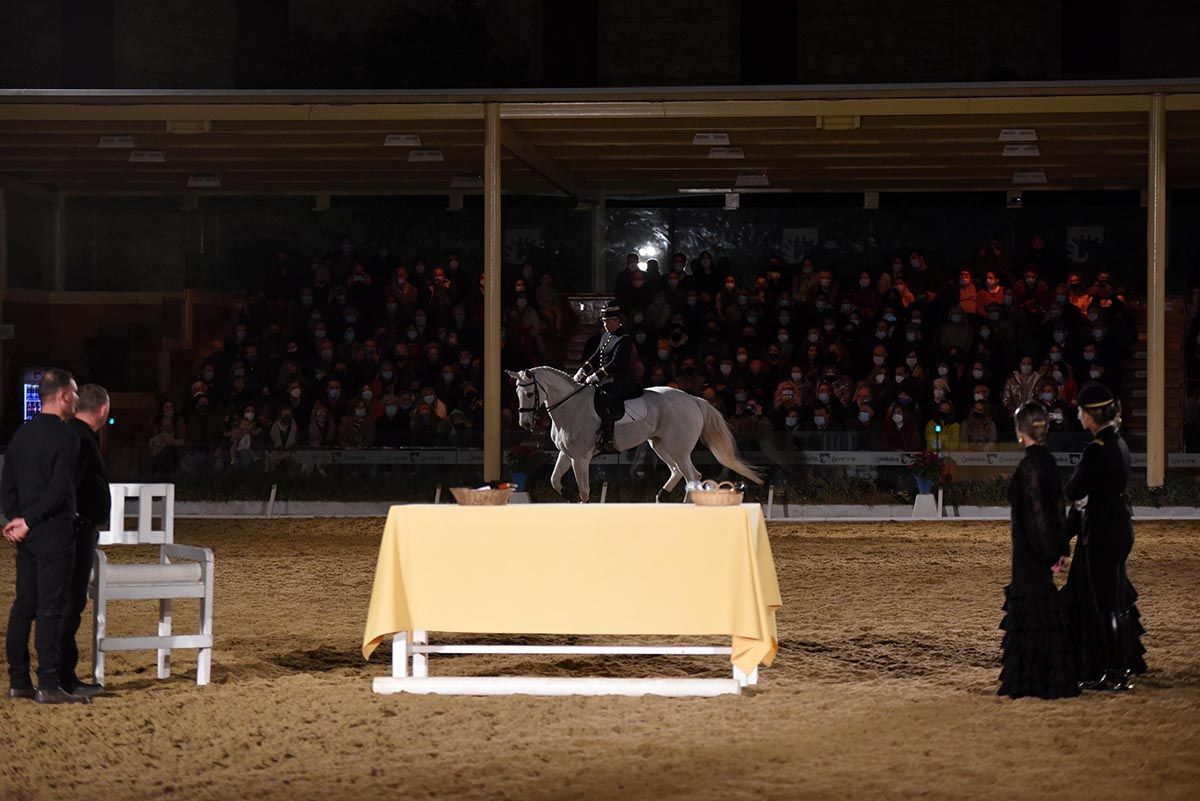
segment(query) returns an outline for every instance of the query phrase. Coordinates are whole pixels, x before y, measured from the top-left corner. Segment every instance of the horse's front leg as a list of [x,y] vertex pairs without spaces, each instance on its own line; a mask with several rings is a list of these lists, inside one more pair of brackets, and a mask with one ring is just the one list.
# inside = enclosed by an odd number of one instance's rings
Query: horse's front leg
[[553,489],[561,495],[563,490],[562,485],[562,478],[571,466],[571,459],[564,451],[559,451],[552,473],[550,481]]
[[571,459],[572,467],[578,487],[581,503],[587,503],[590,496],[589,475],[590,459],[590,455]]

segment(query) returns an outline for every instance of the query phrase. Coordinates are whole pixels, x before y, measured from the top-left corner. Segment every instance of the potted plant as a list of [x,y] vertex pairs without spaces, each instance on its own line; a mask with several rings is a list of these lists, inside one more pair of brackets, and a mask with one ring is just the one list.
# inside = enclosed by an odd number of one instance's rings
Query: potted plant
[[527,444],[518,444],[510,448],[507,454],[506,460],[513,483],[517,485],[517,492],[525,492],[528,475],[539,465],[540,450]]
[[910,468],[914,476],[919,494],[930,494],[934,488],[943,482],[946,466],[944,458],[940,452],[928,451],[922,451],[914,456]]

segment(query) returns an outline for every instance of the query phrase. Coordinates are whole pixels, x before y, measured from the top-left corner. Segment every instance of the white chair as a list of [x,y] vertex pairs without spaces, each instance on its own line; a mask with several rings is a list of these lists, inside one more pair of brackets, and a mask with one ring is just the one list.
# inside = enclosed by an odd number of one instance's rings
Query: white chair
[[[159,561],[147,564],[109,564],[105,552],[98,547],[89,595],[93,600],[93,635],[94,675],[97,683],[104,683],[104,658],[106,651],[157,650],[157,674],[160,679],[170,676],[170,651],[174,648],[198,648],[197,685],[204,685],[210,682],[211,668],[213,597],[213,555],[210,549],[173,544],[174,486],[170,484],[110,484],[112,505],[108,530],[99,532],[99,545],[159,545]],[[112,637],[106,634],[107,605],[111,600],[159,600],[158,636]],[[178,635],[172,633],[172,600],[178,598],[196,598],[200,600],[200,630],[198,634]],[[126,519],[136,519],[136,528],[126,528]],[[131,513],[126,504],[137,504]],[[155,517],[161,527],[154,528]]]

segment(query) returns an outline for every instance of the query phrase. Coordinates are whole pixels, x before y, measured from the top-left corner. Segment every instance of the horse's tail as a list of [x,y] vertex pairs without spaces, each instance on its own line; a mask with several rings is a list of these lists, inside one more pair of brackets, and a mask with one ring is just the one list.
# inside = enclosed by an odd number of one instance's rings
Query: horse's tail
[[703,442],[721,464],[758,484],[762,484],[763,480],[755,469],[744,463],[738,456],[732,431],[722,414],[707,401],[701,398],[695,398],[702,411],[703,419],[701,438]]

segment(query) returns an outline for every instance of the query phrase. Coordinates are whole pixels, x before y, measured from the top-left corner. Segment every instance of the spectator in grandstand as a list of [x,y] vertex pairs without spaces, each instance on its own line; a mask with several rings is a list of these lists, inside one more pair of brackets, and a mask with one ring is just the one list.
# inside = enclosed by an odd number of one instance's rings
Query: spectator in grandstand
[[1010,414],[1014,414],[1019,407],[1026,403],[1037,399],[1037,393],[1045,374],[1039,369],[1035,371],[1034,358],[1028,354],[1021,357],[1018,369],[1013,371],[1007,379],[1004,386],[1001,399],[1004,407]]
[[276,417],[269,430],[270,450],[267,454],[268,465],[279,466],[288,462],[291,457],[291,452],[297,448],[301,440],[299,433],[300,426],[293,414],[292,408],[286,402],[278,408]]
[[896,402],[889,405],[882,425],[881,446],[884,450],[901,451],[920,451],[922,446],[920,432],[912,410],[908,407]]
[[930,450],[943,451],[956,451],[960,449],[961,426],[955,419],[952,404],[946,399],[937,404],[935,411],[925,425],[925,447]]
[[965,315],[984,315],[983,305],[977,302],[977,289],[971,272],[968,268],[959,271],[958,283],[954,295],[950,301],[952,305],[957,305]]
[[986,270],[984,287],[978,290],[976,294],[976,302],[981,309],[988,310],[994,304],[998,306],[1003,304],[1005,289],[1002,285],[997,270]]
[[361,397],[356,399],[350,404],[349,413],[343,417],[338,427],[338,444],[340,448],[353,449],[371,448],[374,442],[374,418],[368,415],[368,409],[365,401]]
[[240,417],[231,421],[231,426],[225,433],[228,443],[228,463],[233,466],[243,468],[253,465],[257,460],[255,452],[256,440],[263,432],[257,421],[257,410],[254,403],[243,405]]
[[1050,305],[1054,299],[1052,290],[1046,281],[1042,277],[1036,265],[1031,264],[1025,268],[1022,280],[1012,287],[1012,291],[1014,298],[1013,305],[1022,309],[1031,314],[1042,314]]
[[151,426],[148,442],[151,458],[150,471],[157,478],[165,478],[173,475],[179,463],[181,451],[186,441],[186,431],[184,422],[181,416],[177,414],[174,401],[170,399],[163,399],[159,404],[154,420]]
[[185,439],[187,452],[181,463],[184,470],[190,473],[222,468],[227,461],[222,455],[222,449],[224,429],[221,416],[212,410],[210,398],[202,392],[193,398],[193,412],[185,422]]
[[986,399],[979,399],[972,404],[970,413],[961,424],[961,439],[969,450],[991,450],[997,440],[997,429]]
[[969,352],[975,338],[975,331],[967,320],[962,307],[954,304],[950,309],[947,322],[942,325],[939,336],[939,344],[942,351],[946,352],[955,347],[962,352]]
[[1092,299],[1087,287],[1084,284],[1081,274],[1077,273],[1070,273],[1067,284],[1068,290],[1068,302],[1077,309],[1080,314],[1086,314],[1088,308],[1091,304]]
[[338,429],[330,409],[322,402],[318,402],[312,407],[307,439],[309,448],[332,448],[337,446],[337,439]]

